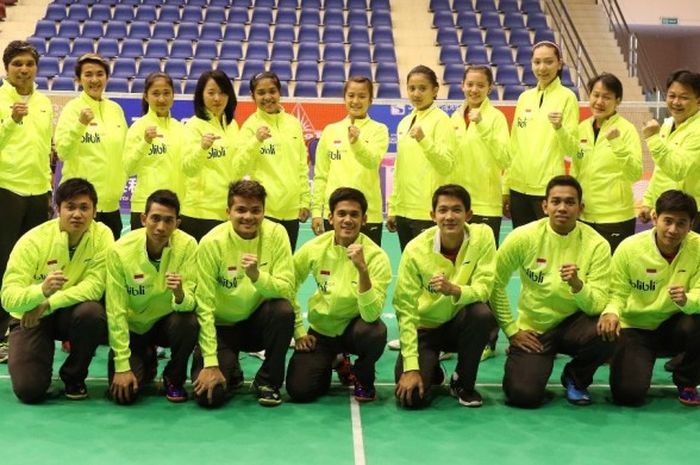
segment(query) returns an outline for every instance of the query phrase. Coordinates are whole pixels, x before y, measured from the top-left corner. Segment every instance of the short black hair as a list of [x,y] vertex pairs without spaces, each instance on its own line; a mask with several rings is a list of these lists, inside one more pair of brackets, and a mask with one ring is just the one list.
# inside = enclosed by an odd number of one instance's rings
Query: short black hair
[[341,187],[334,190],[329,197],[329,204],[330,212],[333,213],[337,204],[342,201],[353,201],[359,204],[363,215],[365,215],[368,207],[368,203],[364,194],[360,190],[349,187]]
[[568,175],[559,175],[550,179],[546,187],[545,198],[548,198],[551,189],[557,186],[567,186],[574,187],[577,192],[578,202],[581,203],[582,201],[582,188],[580,184],[577,179],[572,176]]
[[443,185],[437,188],[434,193],[432,199],[432,210],[435,212],[440,196],[445,196],[457,198],[462,202],[465,208],[465,212],[471,210],[471,198],[469,192],[465,188],[460,185],[454,184],[446,184],[448,185]]
[[110,75],[109,62],[100,55],[96,53],[89,52],[82,55],[77,59],[74,69],[75,74],[76,78],[80,78],[82,70],[83,65],[89,63],[98,65],[102,67],[107,77]]
[[237,99],[230,77],[223,71],[218,69],[205,71],[199,76],[195,89],[193,102],[195,115],[202,120],[208,120],[209,116],[206,109],[203,96],[205,87],[210,79],[216,83],[220,90],[228,96],[228,101],[224,111],[227,125],[234,119],[234,115],[237,104]]
[[424,65],[417,65],[408,72],[407,79],[407,83],[414,74],[424,74],[431,83],[433,87],[439,87],[439,84],[436,73],[430,68]]
[[621,82],[615,75],[611,73],[604,72],[593,77],[588,81],[587,85],[587,89],[590,95],[592,90],[596,83],[600,82],[606,90],[611,91],[615,96],[617,98],[621,100],[623,96],[623,86]]
[[240,197],[257,199],[262,201],[263,207],[265,204],[266,190],[258,181],[242,179],[244,180],[233,181],[229,186],[227,204],[230,209],[233,204],[234,196],[240,196]]
[[146,115],[149,109],[149,105],[147,101],[147,94],[150,88],[154,84],[157,79],[163,79],[167,82],[174,94],[175,90],[174,83],[170,75],[164,72],[160,71],[156,71],[151,73],[145,78],[143,94],[141,103],[142,111],[142,115]]
[[93,203],[93,207],[97,208],[98,197],[95,189],[92,183],[85,179],[81,178],[69,178],[60,184],[55,193],[54,198],[55,204],[60,208],[62,203],[80,195],[87,195]]
[[147,197],[144,214],[148,214],[153,203],[155,203],[169,207],[174,209],[176,213],[176,217],[180,218],[180,202],[176,193],[170,190],[165,189],[161,189],[153,192]]
[[20,40],[14,40],[8,44],[3,53],[3,61],[5,69],[7,70],[11,61],[18,55],[25,53],[28,53],[32,55],[37,66],[39,63],[39,54],[36,48],[31,43]]
[[271,71],[264,71],[257,74],[252,77],[249,82],[249,87],[251,94],[253,94],[259,82],[264,79],[271,79],[278,90],[281,94],[281,82],[277,74]]
[[655,209],[657,216],[663,213],[672,212],[686,213],[689,215],[691,222],[696,218],[698,212],[697,203],[694,197],[680,190],[667,190],[660,195],[656,201],[655,205]]
[[668,90],[673,83],[676,82],[692,89],[696,97],[700,97],[700,74],[695,72],[690,71],[685,69],[680,69],[682,70],[677,70],[671,73],[667,80],[666,85],[666,90]]

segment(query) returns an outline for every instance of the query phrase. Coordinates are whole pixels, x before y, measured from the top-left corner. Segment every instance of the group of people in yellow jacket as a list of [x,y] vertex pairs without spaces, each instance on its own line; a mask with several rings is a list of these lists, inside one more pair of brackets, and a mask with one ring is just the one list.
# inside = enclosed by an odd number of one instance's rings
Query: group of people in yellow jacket
[[[30,44],[15,40],[2,55],[8,77],[0,89],[0,193],[11,215],[1,237],[7,264],[2,287],[2,306],[10,311],[10,371],[16,395],[27,403],[41,400],[50,382],[54,338],[71,341],[71,352],[60,372],[68,398],[85,398],[87,367],[96,346],[110,338],[110,392],[116,401],[130,404],[141,386],[155,377],[155,344],[173,348],[163,376],[168,399],[184,401],[187,360],[194,349],[192,377],[195,394],[202,405],[219,405],[241,381],[238,351],[266,349],[266,358],[252,384],[262,405],[280,405],[286,346],[293,335],[296,349],[287,372],[287,391],[295,401],[312,400],[327,391],[334,363],[359,400],[374,400],[374,366],[386,342],[386,328],[379,318],[391,276],[381,244],[382,219],[378,167],[388,145],[388,129],[367,116],[373,88],[368,78],[351,78],[343,89],[348,117],[325,128],[318,146],[313,199],[308,186],[306,152],[300,123],[279,106],[281,83],[268,71],[251,78],[250,88],[257,110],[239,129],[233,117],[237,100],[230,80],[221,70],[202,73],[194,93],[195,115],[184,126],[170,116],[174,87],[169,75],[155,72],[146,79],[142,117],[128,128],[120,107],[102,95],[110,70],[100,55],[86,54],[75,65],[83,93],[66,105],[56,128],[56,151],[64,163],[63,181],[54,196],[60,218],[44,223],[49,206],[51,104],[33,85],[39,56]],[[639,217],[656,222],[648,252],[665,258],[644,271],[651,280],[619,280],[622,295],[614,307],[606,292],[610,252],[635,231],[631,185],[641,174],[641,144],[634,127],[615,112],[623,93],[618,79],[608,73],[597,77],[588,85],[593,116],[579,124],[577,98],[560,84],[561,54],[555,43],[543,42],[534,46],[532,65],[539,85],[520,96],[510,136],[505,118],[486,98],[494,82],[489,66],[469,66],[464,78],[465,105],[450,118],[435,105],[438,83],[434,71],[419,65],[407,75],[407,92],[414,110],[399,123],[394,188],[389,199],[387,229],[398,232],[403,253],[394,301],[402,345],[396,368],[397,396],[404,405],[424,405],[431,387],[445,380],[437,362],[440,349],[458,352],[458,365],[449,388],[464,406],[480,406],[483,400],[474,387],[481,348],[492,342],[497,323],[511,341],[503,387],[512,405],[535,406],[542,402],[554,355],[560,351],[574,355],[561,377],[570,402],[590,403],[587,387],[596,368],[613,354],[611,340],[638,341],[630,356],[638,365],[641,356],[652,365],[634,369],[642,381],[629,384],[630,376],[610,376],[614,399],[622,404],[642,402],[656,355],[668,351],[684,354],[673,371],[682,403],[697,405],[698,347],[691,345],[698,330],[698,235],[688,232],[697,213],[697,118],[700,78],[687,70],[673,74],[668,83],[669,120],[661,126],[652,120],[642,130],[657,165]],[[131,219],[132,232],[122,238],[118,201],[127,174],[137,176]],[[318,288],[309,305],[309,331],[305,330],[294,292],[311,272]],[[517,321],[513,321],[503,289],[514,269],[520,269],[523,284]],[[294,255],[300,222],[310,218],[316,238]],[[671,319],[669,334],[682,333],[687,344],[668,349],[657,334]],[[512,216],[515,229],[496,255],[502,212]],[[106,315],[99,301],[98,276],[106,270]],[[572,172],[578,179],[562,176],[565,155],[573,154]],[[626,319],[643,304],[643,310],[664,314]],[[347,357],[335,358],[346,352],[360,355],[353,366]],[[633,329],[653,333],[624,338]]]

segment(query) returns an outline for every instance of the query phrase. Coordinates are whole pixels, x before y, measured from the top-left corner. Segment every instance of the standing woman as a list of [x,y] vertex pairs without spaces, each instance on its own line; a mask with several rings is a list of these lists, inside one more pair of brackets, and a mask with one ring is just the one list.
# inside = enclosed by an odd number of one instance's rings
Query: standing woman
[[407,90],[409,99],[413,109],[410,114],[403,118],[397,127],[397,152],[394,173],[393,191],[389,201],[389,215],[387,221],[387,230],[398,233],[402,252],[409,241],[434,224],[430,217],[432,193],[441,185],[447,184],[454,165],[456,147],[455,134],[448,115],[434,104],[439,87],[436,74],[433,70],[423,65],[418,65],[409,72],[407,78]]
[[373,84],[369,78],[357,76],[348,79],[345,84],[343,93],[347,114],[343,120],[329,125],[324,128],[317,146],[312,207],[312,228],[315,235],[320,235],[323,231],[332,229],[328,220],[328,201],[330,194],[340,187],[352,187],[362,191],[366,196],[368,203],[366,225],[360,230],[381,247],[383,211],[379,174],[379,167],[388,147],[389,141],[388,128],[383,124],[372,120],[367,113],[372,100]]
[[576,131],[579,121],[579,111],[576,95],[569,89],[562,85],[560,79],[563,63],[560,49],[556,44],[546,41],[536,43],[533,48],[532,69],[538,81],[537,86],[522,93],[517,102],[511,134],[511,165],[507,174],[507,185],[511,194],[504,199],[506,211],[510,211],[515,228],[545,216],[541,205],[544,199],[547,182],[553,177],[565,173],[564,157],[575,153],[577,149]]
[[241,128],[241,148],[237,154],[240,161],[239,168],[241,175],[249,175],[255,180],[260,182],[268,193],[265,209],[266,218],[279,223],[287,230],[292,250],[295,250],[299,229],[299,222],[306,222],[310,214],[309,208],[310,200],[308,177],[307,149],[301,124],[297,118],[285,112],[280,103],[281,82],[275,73],[267,71],[255,75],[250,81],[250,91],[258,110],[250,115]]
[[578,130],[579,150],[573,158],[571,174],[579,180],[583,190],[583,201],[585,207],[580,218],[607,240],[613,253],[623,239],[634,234],[636,224],[632,186],[640,177],[642,172],[642,156],[640,139],[635,126],[616,112],[621,101],[623,93],[622,84],[614,74],[604,73],[591,79],[588,84],[589,99],[592,116],[580,123]]
[[146,77],[141,105],[143,115],[133,123],[127,133],[124,161],[125,170],[129,176],[136,176],[136,183],[131,198],[131,230],[142,227],[141,214],[145,212],[146,199],[156,190],[163,189],[174,191],[180,199],[184,198],[181,177],[181,161],[183,146],[183,125],[171,116],[170,112],[174,101],[174,85],[170,76],[162,72],[153,72]]
[[109,64],[103,57],[94,53],[86,53],[78,58],[75,67],[75,79],[82,88],[81,94],[67,103],[63,108],[56,127],[55,138],[56,149],[58,156],[64,163],[62,171],[62,180],[73,178],[84,178],[94,185],[99,201],[97,208],[96,220],[108,225],[116,241],[121,235],[122,223],[119,205],[124,189],[126,177],[122,163],[122,155],[128,126],[122,108],[115,102],[108,99],[103,95],[109,76]]
[[462,85],[465,100],[462,106],[452,114],[451,119],[456,132],[457,146],[455,161],[453,182],[463,186],[471,196],[473,215],[469,223],[482,223],[488,225],[493,232],[496,245],[498,244],[502,217],[503,202],[502,191],[502,173],[509,165],[509,136],[508,125],[505,115],[492,105],[488,97],[493,85],[493,75],[489,65],[475,65],[466,67]]
[[180,228],[194,237],[198,241],[208,232],[227,218],[226,209],[229,184],[237,179],[234,169],[234,144],[239,131],[238,125],[234,118],[237,100],[230,78],[222,70],[210,70],[202,73],[198,79],[193,100],[195,116],[186,122],[187,149],[184,155],[183,170],[185,176],[186,194],[182,209],[182,222]]
[[[51,173],[49,161],[51,146],[53,107],[49,98],[34,89],[39,57],[37,50],[26,41],[11,41],[3,52],[3,62],[7,75],[0,88],[0,203],[3,209],[0,230],[0,279],[4,276],[9,256],[16,242],[24,233],[48,219],[51,183]],[[10,315],[0,307],[0,364],[7,361],[7,346],[5,336]]]

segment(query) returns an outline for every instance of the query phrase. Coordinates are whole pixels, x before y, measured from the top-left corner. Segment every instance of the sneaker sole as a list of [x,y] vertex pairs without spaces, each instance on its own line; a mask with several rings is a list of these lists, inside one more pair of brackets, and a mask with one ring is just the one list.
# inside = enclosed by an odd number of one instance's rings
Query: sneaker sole
[[376,397],[367,397],[353,396],[356,401],[361,402],[370,402],[376,400]]
[[187,401],[189,399],[186,397],[174,397],[166,396],[166,399],[171,402],[174,403],[182,403]]
[[465,401],[458,396],[456,392],[453,388],[450,388],[449,391],[450,395],[458,400],[458,403],[463,406],[471,408],[478,408],[483,406],[483,400],[479,401]]
[[687,401],[680,399],[679,398],[679,402],[683,405],[687,407],[699,407],[700,405],[700,401]]
[[274,400],[258,399],[258,403],[263,406],[268,407],[273,407],[278,406],[282,404],[282,400],[276,401]]
[[88,396],[88,394],[77,394],[79,395],[71,394],[64,394],[65,397],[70,400],[74,400],[77,401],[86,399]]

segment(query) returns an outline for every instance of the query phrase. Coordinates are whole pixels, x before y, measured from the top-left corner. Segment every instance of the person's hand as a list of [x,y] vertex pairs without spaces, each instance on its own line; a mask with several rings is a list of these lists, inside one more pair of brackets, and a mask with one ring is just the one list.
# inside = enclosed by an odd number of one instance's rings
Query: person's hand
[[656,119],[651,119],[643,124],[642,131],[642,136],[646,139],[654,135],[659,133],[660,129],[660,125]]
[[402,406],[413,406],[413,392],[418,389],[419,398],[423,399],[424,395],[424,386],[422,378],[419,371],[415,370],[403,372],[395,388],[395,394]]
[[348,127],[348,137],[349,141],[351,144],[355,144],[359,138],[360,132],[359,128],[357,128],[354,124]]
[[295,337],[295,350],[301,352],[310,352],[314,350],[316,346],[317,340],[315,336],[310,334],[304,336],[297,339]]
[[470,121],[478,124],[482,120],[481,113],[479,109],[470,109],[468,116]]
[[620,336],[620,330],[619,317],[613,313],[608,313],[606,314],[601,314],[598,320],[596,328],[598,333],[604,341],[609,341],[611,342]]
[[94,118],[94,114],[91,108],[86,108],[82,110],[81,111],[79,115],[79,122],[83,125],[87,126]]
[[13,120],[16,124],[20,124],[24,117],[28,115],[28,104],[21,102],[17,102],[12,105],[12,111],[11,116]]
[[204,150],[208,150],[213,145],[214,141],[215,141],[221,138],[221,136],[218,136],[212,133],[207,133],[202,135],[201,144],[201,148]]
[[449,281],[446,276],[442,272],[437,274],[433,275],[429,282],[429,285],[433,290],[446,296],[455,296],[461,292],[460,288]]
[[43,295],[48,298],[63,287],[63,286],[68,280],[64,275],[62,270],[49,272],[41,286]]
[[607,140],[611,141],[619,137],[621,133],[620,131],[617,127],[613,127],[607,132],[605,136]]
[[241,265],[244,269],[246,275],[250,278],[253,283],[257,282],[259,277],[258,262],[258,257],[253,254],[243,254],[241,258]]
[[48,308],[48,302],[44,301],[33,309],[23,314],[20,323],[20,328],[32,328],[38,325],[40,319],[43,314]]
[[510,195],[507,195],[507,194],[502,196],[502,212],[503,216],[507,218],[511,218],[511,204]]
[[144,140],[149,144],[151,144],[156,137],[162,137],[162,135],[159,135],[157,131],[157,127],[155,126],[151,126],[147,128],[146,129],[144,133]]
[[578,293],[582,289],[583,283],[578,276],[577,272],[578,268],[576,264],[563,264],[559,270],[560,274],[560,278],[569,285],[573,293]]
[[362,244],[350,244],[347,248],[347,256],[351,261],[357,270],[361,272],[367,270],[367,266],[364,255],[363,248]]
[[646,206],[641,206],[637,216],[642,223],[647,223],[651,221],[651,208]]
[[677,305],[681,307],[685,306],[687,302],[687,295],[683,286],[681,285],[669,285],[668,290],[670,299]]
[[414,125],[409,132],[409,136],[415,139],[416,141],[421,142],[425,136],[425,135],[420,125]]
[[549,121],[552,125],[555,130],[559,130],[562,126],[563,114],[560,112],[551,112],[549,113],[548,114],[548,119]]
[[127,404],[131,402],[133,396],[137,393],[139,388],[137,380],[133,372],[130,370],[125,372],[115,373],[110,388],[110,393],[113,399],[114,399],[120,404]]
[[396,216],[388,216],[386,224],[388,232],[395,232],[397,231],[396,220]]
[[213,401],[213,392],[217,385],[222,385],[225,390],[226,388],[226,380],[219,368],[220,367],[206,367],[202,369],[193,384],[193,388],[195,395],[199,396],[205,393],[207,394],[207,400],[210,406]]
[[511,345],[520,349],[528,353],[540,353],[545,349],[535,332],[527,330],[520,330],[509,338]]
[[263,142],[267,139],[268,139],[272,136],[271,133],[270,128],[266,126],[262,126],[257,129],[255,134],[257,139],[259,142]]
[[301,208],[298,214],[298,218],[300,222],[305,223],[308,219],[310,216],[310,210],[307,208]]
[[184,291],[182,285],[182,278],[180,274],[175,272],[166,272],[165,276],[166,278],[166,287],[172,291],[175,298],[176,303],[179,304],[184,300]]
[[316,217],[312,218],[312,229],[313,233],[317,236],[323,233],[324,231],[324,226],[323,221],[321,217]]

